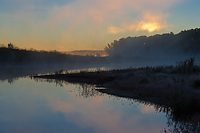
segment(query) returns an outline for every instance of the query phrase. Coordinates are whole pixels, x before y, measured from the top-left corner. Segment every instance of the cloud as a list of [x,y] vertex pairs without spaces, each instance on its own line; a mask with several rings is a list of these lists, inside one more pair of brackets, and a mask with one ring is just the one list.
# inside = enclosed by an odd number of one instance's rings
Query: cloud
[[119,27],[113,26],[109,27],[107,31],[108,31],[109,34],[114,34],[123,33],[127,31],[131,31],[136,29],[136,24],[132,24],[128,25],[129,24],[123,24],[123,25]]
[[165,15],[160,12],[157,12],[147,11],[142,13],[142,18],[140,22],[138,23],[136,31],[141,30],[147,30],[148,32],[159,31],[159,30],[167,28],[169,26],[166,23],[166,21],[167,15]]
[[131,24],[126,24],[126,23],[119,27],[113,26],[109,27],[107,30],[108,33],[110,34],[114,34],[123,33],[127,31],[146,31],[151,32],[158,31],[162,29],[166,29],[168,26],[165,19],[166,19],[167,15],[162,14],[161,12],[147,11],[143,11],[141,15]]
[[46,47],[53,49],[55,49],[57,44],[65,46],[71,50],[82,48],[96,49],[99,47],[103,48],[106,43],[117,37],[109,35],[114,34],[125,33],[124,36],[127,35],[126,32],[131,31],[137,32],[138,31],[145,31],[152,32],[167,28],[168,24],[166,22],[167,17],[163,12],[175,5],[183,0],[135,0],[74,0],[60,0],[56,1],[38,0],[33,1],[21,0],[9,0],[3,5],[9,4],[9,7],[6,12],[0,13],[0,16],[2,21],[0,26],[5,30],[0,35],[5,39],[24,46],[20,47],[30,47],[38,45],[38,49]]
[[55,6],[53,13],[60,20],[67,19],[65,18],[78,19],[83,19],[97,21],[97,22],[106,21],[106,19],[109,19],[118,18],[126,14],[129,14],[133,12],[140,12],[144,10],[150,10],[155,9],[160,10],[168,8],[174,4],[181,1],[182,0],[167,0],[169,1],[161,0],[139,0],[141,1],[133,0],[109,0],[111,1],[104,0],[98,1],[100,0],[84,0],[86,1],[79,0],[75,0],[77,1],[71,3],[64,6]]
[[[56,24],[63,23],[70,23],[70,28],[72,29],[77,28],[81,28],[86,26],[95,30],[101,30],[102,28],[107,29],[108,34],[114,34],[123,33],[127,31],[142,31],[142,30],[150,32],[157,31],[167,28],[166,15],[162,13],[162,10],[169,8],[174,5],[182,1],[183,0],[167,0],[169,1],[161,0],[139,0],[141,1],[133,0],[109,0],[111,1],[104,0],[98,1],[100,0],[87,0],[83,1],[81,0],[77,0],[73,2],[64,6],[55,6],[51,14]],[[139,13],[139,18],[131,17],[135,15],[138,16]],[[121,22],[121,26],[113,26],[115,25],[119,25]]]
[[108,28],[108,33],[112,34],[116,34],[125,32],[126,30],[126,29],[122,27],[123,28],[119,27],[112,26]]

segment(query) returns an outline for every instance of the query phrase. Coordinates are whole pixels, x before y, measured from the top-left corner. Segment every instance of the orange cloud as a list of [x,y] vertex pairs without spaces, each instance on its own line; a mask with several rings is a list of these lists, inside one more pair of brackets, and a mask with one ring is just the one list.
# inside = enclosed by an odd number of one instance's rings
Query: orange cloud
[[[109,0],[111,1],[104,0],[98,1],[100,0],[85,0],[84,2],[81,0],[77,0],[70,4],[61,7],[57,6],[52,12],[54,20],[58,23],[64,23],[68,22],[70,25],[68,31],[74,31],[74,29],[81,29],[89,33],[91,28],[94,31],[99,31],[102,33],[115,34],[124,33],[128,31],[145,31],[152,32],[161,30],[167,28],[168,26],[166,22],[166,15],[162,14],[162,10],[170,7],[177,3],[183,0],[167,0],[169,1],[161,0],[139,0],[141,1],[133,0]],[[139,12],[139,18],[131,18],[131,14],[138,14]],[[121,26],[115,26],[116,24],[119,25],[121,22]],[[85,26],[88,29],[84,29]]]
[[162,29],[164,29],[168,27],[167,23],[166,25],[166,20],[165,20],[167,16],[168,15],[165,15],[160,12],[145,11],[147,12],[143,12],[142,15],[142,19],[139,23],[137,27],[136,31],[141,30],[145,30],[149,32],[158,31]]
[[108,28],[108,33],[112,34],[116,34],[125,32],[126,30],[126,29],[118,27],[112,26]]
[[[2,22],[1,23],[1,29],[5,32],[0,33],[0,36],[6,40],[10,40],[8,42],[6,41],[0,42],[5,44],[11,42],[15,43],[21,47],[43,49],[45,48],[50,50],[64,48],[65,45],[65,50],[86,49],[103,49],[106,43],[111,41],[117,37],[107,35],[110,34],[114,34],[125,33],[124,36],[128,35],[124,32],[131,31],[146,31],[151,32],[156,31],[167,28],[166,17],[162,14],[162,10],[166,9],[165,10],[183,0],[136,0],[75,0],[65,5],[56,5],[56,1],[53,6],[51,5],[38,5],[39,0],[32,1],[20,0],[20,5],[23,4],[24,5],[19,7],[13,14],[9,14],[8,16],[0,14]],[[145,10],[151,10],[150,14],[142,12]],[[155,13],[155,9],[161,13],[159,14]],[[11,1],[17,1],[15,0],[8,0]],[[59,44],[61,46],[56,46]],[[137,17],[139,13],[139,17]]]
[[149,32],[151,32],[158,31],[167,27],[167,25],[161,25],[160,23],[154,22],[147,22],[141,21],[139,24],[138,29],[137,27],[136,31],[143,30],[145,30]]
[[129,24],[131,25],[125,24],[124,24],[120,27],[113,26],[109,27],[107,31],[109,32],[107,33],[114,34],[123,33],[127,31],[130,31],[135,30],[136,26],[135,24]]
[[168,26],[165,19],[167,15],[164,15],[164,14],[151,11],[144,11],[137,19],[133,24],[128,24],[130,25],[124,24],[122,26],[118,27],[113,26],[109,27],[107,31],[108,31],[109,34],[115,34],[122,33],[128,31],[142,31],[142,30],[150,32],[159,31],[159,30],[167,28]]
[[107,22],[111,20],[120,18],[120,19],[125,17],[122,16],[127,16],[131,13],[142,12],[140,11],[147,10],[155,9],[160,10],[165,9],[171,6],[176,3],[182,1],[180,0],[167,0],[169,1],[161,0],[139,0],[141,1],[133,0],[108,0],[110,1],[104,0],[100,0],[102,1],[96,0],[86,0],[84,1],[80,0],[76,0],[76,1],[72,3],[65,6],[56,6],[52,12],[52,15],[55,17],[57,21],[62,21],[68,19],[68,21],[73,20],[74,20],[80,24],[84,22],[92,21],[96,23],[101,23],[106,21]]

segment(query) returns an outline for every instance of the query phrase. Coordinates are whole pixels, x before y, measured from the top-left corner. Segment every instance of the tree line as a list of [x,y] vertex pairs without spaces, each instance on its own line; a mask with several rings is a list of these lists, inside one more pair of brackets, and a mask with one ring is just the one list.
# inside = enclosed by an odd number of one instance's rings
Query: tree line
[[150,56],[154,57],[173,56],[177,57],[182,56],[199,56],[200,54],[200,28],[196,28],[196,29],[185,30],[178,33],[179,34],[174,34],[173,32],[169,33],[162,34],[158,34],[151,36],[147,37],[147,36],[132,37],[122,38],[117,41],[116,39],[105,47],[105,51],[109,54],[109,56],[130,57],[150,57]]
[[57,63],[69,63],[67,64],[74,63],[78,63],[76,62],[84,63],[93,62],[98,59],[96,58],[98,57],[91,56],[87,56],[73,55],[61,53],[55,50],[51,51],[47,51],[41,50],[40,51],[32,49],[28,50],[24,49],[21,49],[15,46],[11,43],[10,42],[7,46],[3,45],[0,48],[0,65],[9,64],[30,64],[30,63],[34,64],[38,64]]

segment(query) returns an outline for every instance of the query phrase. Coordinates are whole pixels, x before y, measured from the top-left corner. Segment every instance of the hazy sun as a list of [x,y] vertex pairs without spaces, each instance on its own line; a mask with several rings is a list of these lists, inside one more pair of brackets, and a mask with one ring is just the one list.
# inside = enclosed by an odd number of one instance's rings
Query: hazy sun
[[147,32],[152,32],[156,30],[159,30],[159,25],[158,27],[156,23],[148,23],[143,25],[143,29],[149,31]]
[[140,22],[140,23],[137,28],[136,30],[138,31],[139,30],[147,30],[145,31],[151,32],[158,31],[164,27],[166,26],[162,26],[160,23],[154,22],[142,22],[144,21]]

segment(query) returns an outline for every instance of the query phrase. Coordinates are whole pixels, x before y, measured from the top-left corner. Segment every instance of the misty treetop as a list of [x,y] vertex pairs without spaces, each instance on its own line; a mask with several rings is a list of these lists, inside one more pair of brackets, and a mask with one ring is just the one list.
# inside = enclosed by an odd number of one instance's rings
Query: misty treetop
[[161,56],[159,57],[172,56],[178,57],[183,56],[199,56],[200,54],[200,28],[195,28],[197,29],[186,30],[181,32],[177,34],[171,33],[162,34],[162,35],[158,34],[151,36],[147,37],[147,36],[132,37],[122,38],[117,41],[112,42],[105,47],[105,51],[110,55],[108,56],[127,57],[156,57]]

